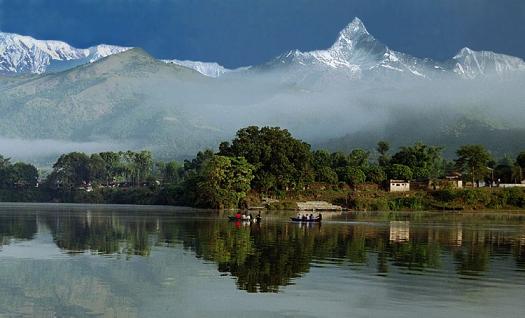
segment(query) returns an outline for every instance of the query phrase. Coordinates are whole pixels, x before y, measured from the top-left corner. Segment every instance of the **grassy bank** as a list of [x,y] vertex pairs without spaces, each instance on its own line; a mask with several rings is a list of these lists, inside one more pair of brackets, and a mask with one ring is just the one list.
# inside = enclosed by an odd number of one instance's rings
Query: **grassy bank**
[[497,188],[459,189],[446,189],[434,191],[415,191],[399,193],[391,193],[376,189],[353,191],[347,188],[336,188],[311,191],[303,191],[279,196],[279,202],[270,203],[267,208],[273,210],[287,210],[294,209],[296,202],[313,200],[320,201],[326,201],[352,210],[369,211],[423,211],[456,210],[470,211],[483,210],[510,210],[525,209],[525,189],[517,188]]
[[[348,209],[364,211],[421,211],[454,210],[470,211],[483,210],[512,210],[525,209],[525,189],[517,188],[446,189],[434,191],[416,191],[397,193],[391,193],[376,189],[370,189],[355,191],[347,187],[332,187],[334,188],[316,189],[283,193],[277,196],[277,200],[264,204],[261,200],[262,195],[255,192],[250,192],[240,205],[244,207],[264,206],[267,210],[293,210],[297,207],[296,202],[305,201],[326,201]],[[4,190],[0,191],[0,201],[7,202],[44,202],[77,203],[120,204],[153,205],[193,205],[187,201],[180,187],[142,187],[140,188],[118,189],[100,188],[90,192],[80,190],[65,192],[50,192],[43,189],[30,189],[11,191]]]

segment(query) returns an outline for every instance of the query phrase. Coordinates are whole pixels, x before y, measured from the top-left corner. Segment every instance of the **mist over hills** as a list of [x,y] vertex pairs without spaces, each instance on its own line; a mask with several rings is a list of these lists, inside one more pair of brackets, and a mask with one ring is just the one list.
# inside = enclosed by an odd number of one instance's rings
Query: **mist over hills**
[[360,20],[356,19],[343,30],[330,48],[311,52],[290,51],[264,64],[235,70],[228,70],[215,63],[170,60],[166,61],[157,60],[141,49],[111,47],[106,57],[91,55],[85,50],[78,54],[64,43],[38,41],[32,46],[7,46],[0,33],[0,101],[0,151],[16,158],[35,159],[40,154],[21,151],[36,141],[53,145],[46,153],[61,152],[61,143],[88,151],[111,149],[151,149],[161,158],[181,158],[190,156],[205,147],[215,147],[219,141],[230,138],[237,129],[249,125],[275,125],[287,128],[299,137],[319,147],[328,147],[333,150],[346,150],[356,147],[372,148],[378,139],[386,139],[397,145],[419,141],[445,145],[449,153],[461,143],[479,142],[500,153],[510,153],[525,148],[523,121],[525,117],[525,62],[519,58],[488,52],[476,52],[466,48],[448,61],[436,61],[414,57],[390,49],[370,35]]

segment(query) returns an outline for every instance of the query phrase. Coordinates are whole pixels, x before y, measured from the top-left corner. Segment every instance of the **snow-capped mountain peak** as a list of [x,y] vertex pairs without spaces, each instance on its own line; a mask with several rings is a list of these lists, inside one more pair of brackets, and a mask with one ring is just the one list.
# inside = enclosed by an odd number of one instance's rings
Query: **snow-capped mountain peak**
[[88,51],[86,56],[87,57],[89,57],[89,62],[91,63],[105,57],[123,52],[127,50],[131,49],[131,47],[123,47],[104,44],[99,44],[101,45],[94,46],[89,48],[83,51]]
[[492,74],[500,75],[511,72],[520,71],[525,71],[525,62],[519,58],[503,54],[499,54],[489,51],[475,51],[467,47],[465,47],[459,51],[457,55],[453,57],[453,71],[462,77],[472,79],[483,75]]
[[[475,51],[466,47],[462,49],[452,58],[443,62],[436,62],[429,59],[417,58],[405,53],[394,51],[370,34],[362,21],[357,17],[340,31],[333,44],[328,49],[303,52],[298,50],[292,50],[255,69],[291,68],[293,76],[297,75],[301,78],[310,77],[319,78],[318,74],[327,79],[333,79],[332,72],[354,79],[363,78],[368,76],[400,74],[427,79],[449,75],[469,79],[496,74],[500,76],[518,71],[525,72],[525,62],[519,58],[487,51]],[[56,72],[80,65],[94,62],[104,57],[122,52],[131,48],[103,44],[84,49],[75,48],[65,42],[38,40],[28,36],[0,32],[0,74],[10,74]],[[164,61],[193,69],[209,77],[218,77],[231,71],[216,63],[181,60],[164,60]],[[235,70],[240,73],[247,68]]]
[[350,50],[354,48],[355,44],[362,40],[367,40],[371,42],[376,41],[370,34],[367,30],[363,23],[359,18],[356,18],[342,30],[340,32],[337,39],[329,50],[337,51],[346,50]]
[[359,18],[356,18],[341,31],[332,46],[324,50],[318,50],[306,52],[294,50],[280,56],[267,64],[271,67],[280,67],[284,66],[296,68],[300,72],[312,73],[314,68],[321,74],[333,71],[333,70],[344,73],[352,78],[362,78],[366,74],[381,75],[394,73],[427,79],[449,75],[470,79],[496,74],[500,76],[514,71],[525,71],[525,62],[519,58],[487,51],[475,51],[468,48],[464,48],[450,60],[443,62],[436,62],[430,59],[417,58],[404,53],[392,50],[371,35],[363,23]]
[[173,59],[171,60],[163,60],[165,63],[178,65],[193,69],[198,72],[206,76],[211,77],[218,77],[226,73],[232,71],[228,69],[217,63],[213,62],[203,62],[197,61],[181,60]]
[[345,71],[352,77],[360,78],[364,72],[377,72],[382,69],[388,71],[405,72],[420,77],[426,77],[420,69],[418,60],[405,54],[391,50],[369,33],[362,21],[356,17],[352,22],[345,27],[339,34],[333,45],[329,48],[325,50],[319,50],[307,52],[302,52],[297,50],[291,51],[277,58],[272,64],[281,64],[294,65],[303,67],[308,66],[316,66]]
[[129,49],[129,47],[123,47],[107,45],[99,45],[86,49],[80,49],[73,47],[65,42],[52,40],[38,40],[29,36],[25,36],[12,33],[4,33],[0,32],[0,73],[9,74],[31,73],[36,74],[40,74],[50,70],[61,70],[63,64],[72,65],[78,65],[93,62],[109,55],[119,53]]

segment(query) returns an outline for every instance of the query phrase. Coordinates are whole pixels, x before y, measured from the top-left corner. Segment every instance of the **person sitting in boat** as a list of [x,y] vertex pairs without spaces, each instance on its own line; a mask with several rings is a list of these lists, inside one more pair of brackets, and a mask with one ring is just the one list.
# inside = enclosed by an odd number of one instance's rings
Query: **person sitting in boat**
[[262,217],[261,216],[261,212],[259,211],[258,215],[256,217],[256,221],[259,222],[261,221]]
[[242,217],[240,212],[237,212],[235,215],[235,219],[240,220],[241,218]]
[[312,214],[314,213],[310,214],[309,218],[310,220],[314,220],[314,215]]
[[301,213],[299,212],[298,212],[296,217],[297,219],[301,219],[302,217]]
[[242,220],[248,220],[249,217],[248,216],[246,213],[246,212],[242,214]]
[[308,219],[306,214],[304,214],[304,216],[303,214],[301,218],[302,220],[303,221],[307,221],[307,219]]

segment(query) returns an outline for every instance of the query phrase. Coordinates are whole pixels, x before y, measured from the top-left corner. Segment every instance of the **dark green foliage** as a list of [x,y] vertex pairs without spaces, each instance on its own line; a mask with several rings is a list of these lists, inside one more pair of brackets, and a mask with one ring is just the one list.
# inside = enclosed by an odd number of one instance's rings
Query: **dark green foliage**
[[520,153],[517,157],[516,161],[517,165],[523,169],[525,169],[525,151],[521,152]]
[[33,188],[36,186],[38,178],[38,172],[36,168],[32,165],[20,162],[14,163],[16,164],[11,164],[10,159],[4,157],[0,155],[0,189],[18,189]]
[[387,177],[386,173],[382,167],[377,165],[369,165],[365,172],[366,176],[366,181],[372,183],[378,184],[379,185],[386,181]]
[[123,190],[119,189],[109,189],[103,192],[105,199],[105,203],[122,204],[151,205],[158,204],[158,190],[147,187],[142,187],[140,188],[132,188]]
[[399,164],[392,164],[394,165],[390,165],[387,171],[387,175],[389,179],[406,180],[411,180],[413,177],[413,173],[410,167],[405,165]]
[[316,176],[315,180],[319,182],[323,182],[331,184],[337,184],[338,180],[338,176],[336,172],[331,168],[326,166],[323,166],[317,169],[316,170]]
[[336,184],[338,181],[338,177],[336,173],[332,167],[332,161],[331,154],[324,150],[317,150],[312,153],[312,165],[315,172],[315,181],[319,182],[323,182],[332,184]]
[[184,170],[183,166],[181,166],[178,162],[174,161],[171,161],[166,163],[162,163],[162,164],[159,170],[161,176],[164,183],[173,184],[175,184],[181,181],[183,176]]
[[511,183],[513,182],[514,172],[514,164],[510,158],[506,157],[505,157],[497,163],[493,168],[493,173],[495,181],[499,183]]
[[216,208],[233,208],[238,207],[240,200],[244,198],[250,189],[250,183],[253,179],[252,171],[253,167],[242,157],[234,158],[222,156],[214,156],[204,162],[196,177],[197,179],[196,183],[198,191],[195,195],[197,206]]
[[433,191],[432,194],[433,198],[441,202],[451,202],[458,198],[458,191],[453,189],[443,189],[441,190]]
[[408,166],[412,171],[414,179],[436,179],[444,174],[443,168],[444,168],[443,160],[441,156],[442,147],[429,146],[421,143],[416,143],[414,146],[400,147],[400,151],[395,154],[390,161],[390,164],[398,164]]
[[[67,202],[188,205],[209,208],[227,208],[244,206],[249,202],[260,204],[262,192],[281,199],[281,203],[270,206],[277,209],[294,207],[295,201],[309,199],[324,200],[350,207],[377,210],[417,210],[429,208],[455,208],[477,209],[486,208],[525,207],[524,191],[520,189],[499,189],[491,192],[486,189],[455,190],[450,188],[433,191],[412,192],[395,196],[377,191],[378,187],[370,184],[360,187],[365,182],[381,185],[388,179],[400,179],[405,180],[438,178],[457,168],[476,181],[487,175],[490,166],[495,178],[503,182],[520,182],[525,156],[523,152],[514,162],[506,157],[497,162],[491,159],[487,151],[480,145],[468,145],[460,148],[454,165],[441,159],[441,148],[417,143],[412,146],[402,147],[391,159],[388,155],[389,145],[385,142],[379,142],[377,148],[380,156],[377,163],[371,162],[369,151],[354,148],[348,155],[340,152],[330,153],[324,150],[310,151],[309,145],[292,137],[288,130],[266,127],[260,128],[252,126],[239,130],[236,137],[231,143],[225,142],[220,145],[220,151],[217,155],[211,150],[200,151],[194,159],[185,161],[183,167],[174,161],[168,162],[154,162],[150,151],[104,152],[89,155],[77,152],[62,155],[53,166],[53,170],[44,184],[37,188],[38,172],[35,167],[24,163],[11,164],[10,160],[0,156],[0,200],[19,201],[46,201]],[[372,196],[361,196],[360,193],[372,193]],[[308,185],[315,181],[322,184]]]
[[292,137],[287,130],[276,127],[267,127],[259,128],[255,126],[251,126],[238,131],[235,138],[230,145],[226,142],[221,144],[219,154],[223,156],[238,157],[244,157],[248,162],[254,166],[254,178],[252,182],[252,187],[258,191],[265,192],[299,188],[313,181],[314,177],[314,172],[312,168],[312,155],[309,145]]
[[128,151],[126,152],[107,152],[96,154],[89,156],[83,153],[75,152],[62,155],[53,166],[53,171],[48,177],[47,181],[49,186],[53,188],[58,188],[69,191],[76,188],[93,184],[101,184],[108,185],[113,182],[124,181],[134,186],[139,186],[148,179],[152,172],[153,162],[151,152],[147,151],[136,152]]
[[479,186],[479,181],[488,175],[488,164],[491,159],[491,157],[487,150],[481,145],[466,145],[459,148],[456,152],[458,157],[456,160],[456,164],[457,168],[468,175],[472,181],[473,184],[477,182]]
[[407,197],[399,197],[392,199],[394,200],[389,201],[389,209],[393,211],[408,210],[419,211],[424,209],[425,205],[423,198],[422,198],[418,196],[411,196]]
[[354,167],[365,169],[368,167],[369,163],[369,152],[366,151],[360,148],[352,150],[352,151],[348,157],[348,165]]
[[390,151],[390,146],[388,142],[384,141],[380,141],[377,143],[377,147],[376,149],[379,154],[378,163],[381,167],[387,166],[389,164],[390,158],[388,154],[389,149]]
[[359,185],[364,183],[366,181],[366,177],[365,173],[361,169],[357,167],[348,166],[343,168],[339,168],[340,172],[340,180],[345,182],[351,186],[355,188]]

